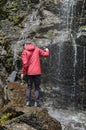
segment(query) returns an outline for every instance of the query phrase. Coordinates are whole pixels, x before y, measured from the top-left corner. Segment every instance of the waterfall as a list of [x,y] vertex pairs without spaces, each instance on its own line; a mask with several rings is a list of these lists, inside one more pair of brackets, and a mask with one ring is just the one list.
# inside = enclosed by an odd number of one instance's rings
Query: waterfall
[[81,13],[81,18],[83,15],[83,13],[86,0],[83,0],[82,10]]
[[[77,0],[61,0],[60,7],[60,17],[62,21],[62,24],[60,24],[61,30],[59,34],[61,39],[59,43],[57,42],[56,48],[57,58],[54,59],[52,58],[56,64],[54,66],[56,69],[57,70],[53,70],[55,74],[55,76],[53,76],[58,78],[56,80],[54,77],[55,82],[54,83],[55,85],[53,86],[60,89],[57,91],[57,97],[61,94],[60,98],[62,101],[60,102],[65,102],[66,105],[64,106],[68,105],[72,109],[78,108],[82,109],[84,108],[85,86],[85,65],[86,55],[85,57],[86,51],[86,47],[81,46],[77,45],[76,40],[76,36],[78,36],[74,34],[72,30],[73,19],[75,14],[75,12],[74,10],[76,6]],[[54,104],[56,108],[58,105],[58,101],[56,98],[56,102],[54,99]],[[83,1],[83,6],[84,6],[85,1]],[[58,60],[58,63],[55,62]],[[55,88],[52,90],[56,90]],[[64,39],[66,38],[67,40]],[[81,7],[83,8],[85,7]],[[81,62],[80,60],[81,58]],[[52,67],[53,69],[53,65]],[[57,102],[57,106],[56,104]],[[61,104],[62,106],[62,103]]]
[[76,4],[76,0],[62,0],[61,3],[62,1],[61,8],[61,13],[60,11],[61,16],[65,23],[64,23],[67,31],[71,31],[71,27],[73,18],[74,10],[74,5]]
[[[72,44],[73,42],[74,54],[74,62],[73,67],[74,67],[73,80],[72,90],[71,95],[71,99],[74,99],[75,100],[76,94],[76,71],[77,57],[77,47],[74,36],[71,34]],[[75,101],[74,101],[73,104],[74,102],[73,107],[75,107]]]
[[[72,34],[71,33],[72,27],[72,23],[74,12],[74,5],[76,4],[76,0],[61,0],[60,9],[60,16],[63,22],[62,21],[61,29],[62,31],[60,35],[62,35],[60,37],[61,41],[60,39],[59,49],[58,64],[59,64],[58,67],[58,75],[61,75],[60,69],[61,67],[60,68],[61,64],[61,54],[64,47],[64,43],[65,39],[70,40],[69,37],[70,36],[73,42],[72,45],[73,43],[74,48],[75,58],[74,58],[76,61],[76,54],[77,56],[76,47],[76,41],[75,43],[74,38]],[[73,65],[75,66],[75,64]],[[75,69],[75,67],[73,68]]]
[[[76,6],[75,6],[77,1],[75,0],[61,0],[60,7],[60,17],[62,21],[60,25],[61,29],[59,32],[59,36],[61,40],[58,40],[56,44],[55,48],[52,49],[52,53],[54,52],[56,54],[52,54],[52,56],[51,60],[56,64],[52,65],[54,64],[51,65],[52,71],[53,73],[51,77],[53,84],[53,92],[55,92],[56,97],[54,97],[54,102],[53,100],[54,107],[68,107],[74,110],[76,108],[76,104],[78,107],[78,100],[82,100],[83,103],[83,99],[84,98],[80,99],[82,97],[77,97],[79,91],[80,91],[78,86],[77,83],[79,79],[78,72],[78,63],[80,66],[80,62],[78,60],[79,50],[80,50],[76,43],[75,39],[76,37],[72,32],[72,24],[74,16],[74,10]],[[58,96],[59,97],[61,101],[58,100]],[[57,94],[56,92],[57,90]],[[83,97],[83,95],[81,96]]]
[[73,31],[71,31],[72,29],[72,25],[74,14],[74,7],[76,4],[76,0],[64,0],[63,4],[64,6],[63,10],[65,14],[63,15],[66,15],[66,20],[65,18],[66,24],[65,22],[66,26],[66,30],[69,34],[71,39],[74,52],[73,59],[73,73],[72,71],[73,75],[72,73],[73,77],[73,82],[72,80],[73,84],[71,87],[71,98],[73,102],[73,107],[75,107],[75,99],[74,101],[76,94],[76,71],[77,57],[77,47],[74,36],[73,35],[71,32]]
[[81,92],[82,90],[81,95],[81,109],[83,109],[84,101],[85,88],[85,77],[86,73],[85,72],[85,66],[86,54],[86,48],[84,46],[83,55],[83,73],[82,84],[82,88]]
[[[51,96],[52,97],[48,97],[46,104],[48,104],[49,113],[54,117],[61,122],[62,126],[62,130],[85,130],[86,128],[86,113],[82,113],[84,112],[79,109],[83,110],[86,106],[84,108],[84,101],[86,103],[85,97],[86,93],[86,82],[85,84],[86,76],[86,66],[85,68],[86,62],[85,63],[86,57],[86,47],[81,46],[76,43],[76,35],[73,34],[72,27],[74,15],[75,14],[74,9],[75,9],[77,0],[59,0],[61,1],[60,6],[60,12],[59,12],[61,20],[62,20],[60,26],[60,32],[58,38],[59,36],[61,40],[57,40],[55,47],[51,46],[51,51],[52,57],[51,55],[51,60],[53,63],[51,64],[52,72],[53,72],[51,78],[51,79],[53,83],[53,88],[51,92]],[[85,1],[83,1],[83,7],[82,7],[84,10],[84,5]],[[69,39],[65,40],[65,38],[67,38],[67,35]]]

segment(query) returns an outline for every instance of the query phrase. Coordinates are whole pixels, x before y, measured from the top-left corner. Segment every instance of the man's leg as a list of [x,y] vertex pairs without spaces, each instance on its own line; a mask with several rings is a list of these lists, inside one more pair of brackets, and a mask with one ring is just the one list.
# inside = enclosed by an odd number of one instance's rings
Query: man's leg
[[26,96],[26,101],[27,101],[26,105],[30,105],[31,99],[31,92],[33,80],[32,81],[32,76],[28,76],[28,80],[26,81],[29,83],[27,83]]
[[[34,76],[34,80],[35,88],[35,103],[38,104],[39,104],[39,99],[40,93],[40,89],[41,77],[40,75],[36,75],[38,76]],[[35,106],[37,106],[36,104]]]

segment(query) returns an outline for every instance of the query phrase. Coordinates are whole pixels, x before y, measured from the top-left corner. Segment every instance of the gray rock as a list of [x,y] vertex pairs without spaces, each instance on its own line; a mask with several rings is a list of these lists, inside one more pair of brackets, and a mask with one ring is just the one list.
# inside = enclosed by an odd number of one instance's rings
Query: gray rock
[[13,71],[9,76],[7,80],[7,81],[12,82],[14,82],[16,77],[17,72],[15,71]]

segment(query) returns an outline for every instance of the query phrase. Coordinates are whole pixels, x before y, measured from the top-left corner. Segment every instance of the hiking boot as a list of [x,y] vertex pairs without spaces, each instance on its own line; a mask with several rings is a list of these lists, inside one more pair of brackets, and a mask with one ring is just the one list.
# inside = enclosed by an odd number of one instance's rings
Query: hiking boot
[[28,101],[27,100],[26,106],[30,106],[30,102]]
[[36,101],[34,104],[35,107],[38,107],[39,105],[38,101],[37,103]]

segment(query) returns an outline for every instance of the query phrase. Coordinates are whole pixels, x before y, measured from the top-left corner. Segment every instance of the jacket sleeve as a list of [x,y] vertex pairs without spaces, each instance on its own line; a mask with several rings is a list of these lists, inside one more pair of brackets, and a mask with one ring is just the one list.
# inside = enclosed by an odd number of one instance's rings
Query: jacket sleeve
[[26,74],[27,73],[27,69],[28,67],[24,65],[22,65],[22,69],[21,72],[22,74]]
[[22,60],[23,65],[24,64],[27,64],[27,53],[24,51],[23,51],[21,56]]
[[22,62],[22,73],[25,74],[26,74],[28,66],[28,62],[27,53],[24,51],[23,51],[21,56]]
[[41,56],[48,57],[50,55],[50,51],[48,49],[47,51],[45,50],[39,49],[39,52]]

